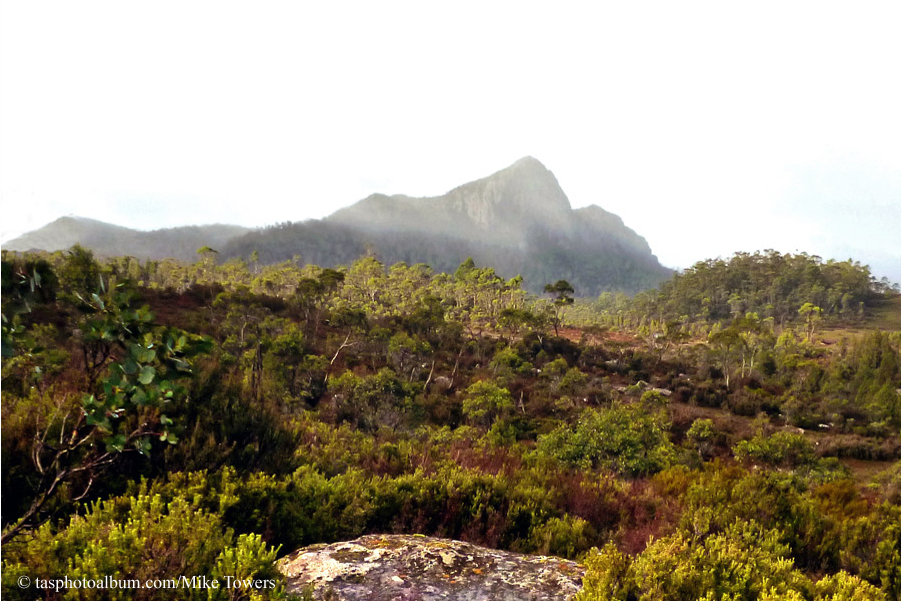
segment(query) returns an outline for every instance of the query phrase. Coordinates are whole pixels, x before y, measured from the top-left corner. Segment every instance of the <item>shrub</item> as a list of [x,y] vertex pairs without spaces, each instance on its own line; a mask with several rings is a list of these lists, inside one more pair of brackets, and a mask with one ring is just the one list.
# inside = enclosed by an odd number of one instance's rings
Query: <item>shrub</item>
[[827,576],[815,583],[796,568],[778,531],[765,529],[753,521],[732,523],[724,532],[705,538],[696,538],[679,532],[653,542],[640,554],[634,557],[625,556],[610,544],[601,550],[594,550],[585,560],[587,570],[582,590],[576,598],[582,600],[625,599],[705,599],[710,600],[799,599],[878,600],[887,599],[882,591],[860,578],[841,571]]
[[687,437],[697,444],[705,442],[711,442],[714,438],[716,433],[712,419],[696,419],[692,424],[687,432]]
[[[136,496],[124,496],[93,504],[84,516],[76,516],[60,531],[47,523],[37,530],[32,538],[12,542],[4,546],[2,594],[5,599],[19,598],[34,599],[47,596],[71,599],[190,599],[280,598],[282,594],[282,579],[274,565],[277,549],[267,546],[258,535],[244,534],[236,538],[232,529],[224,527],[219,515],[202,507],[197,496],[192,499],[178,495],[168,501],[164,495],[151,493],[145,484]],[[201,587],[196,583],[181,583],[172,589],[132,589],[128,587],[105,589],[85,588],[54,593],[34,588],[36,579],[101,580],[107,576],[120,580],[176,579],[183,575],[189,578],[196,575],[219,580],[220,588]],[[259,590],[249,587],[225,588],[226,576],[234,580],[255,579],[268,580],[266,589]],[[17,580],[22,574],[30,577],[32,586],[24,589],[19,587]]]
[[775,467],[794,467],[812,465],[815,459],[814,447],[803,435],[781,431],[769,436],[761,434],[757,435],[750,440],[739,442],[733,449],[736,460],[743,463],[760,463]]
[[489,426],[496,418],[503,416],[513,410],[515,405],[508,389],[498,386],[493,383],[485,381],[476,381],[466,390],[467,396],[463,403],[463,414],[473,425]]
[[519,356],[517,352],[509,347],[507,347],[495,353],[490,363],[490,365],[495,373],[502,378],[511,378],[517,375],[528,375],[532,373],[533,369],[533,365]]
[[337,420],[350,422],[362,430],[375,433],[381,426],[396,429],[412,419],[413,402],[416,392],[414,386],[399,379],[396,373],[388,368],[384,368],[372,376],[359,377],[349,371],[329,383],[329,390],[333,392],[333,404]]
[[544,523],[536,524],[530,534],[530,547],[534,553],[545,555],[552,555],[573,558],[589,549],[593,531],[589,523],[582,519],[566,516],[562,518],[553,518]]
[[669,425],[665,410],[653,409],[640,404],[615,403],[610,409],[586,409],[575,426],[563,425],[547,435],[540,437],[537,446],[537,455],[551,457],[578,468],[605,468],[629,476],[636,476],[652,474],[670,466],[676,458],[675,448],[668,438],[667,429]]

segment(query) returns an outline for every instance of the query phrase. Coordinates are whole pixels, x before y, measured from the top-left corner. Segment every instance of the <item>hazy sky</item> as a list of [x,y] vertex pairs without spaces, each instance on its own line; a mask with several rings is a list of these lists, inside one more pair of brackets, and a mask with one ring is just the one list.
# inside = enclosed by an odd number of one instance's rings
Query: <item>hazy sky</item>
[[7,1],[0,2],[0,193],[3,241],[69,213],[139,228],[220,222],[254,226],[324,216],[373,192],[437,195],[532,154],[554,172],[574,207],[597,204],[617,214],[646,239],[664,264],[681,268],[708,257],[767,248],[859,259],[899,282],[902,191],[902,2],[885,2],[359,2]]

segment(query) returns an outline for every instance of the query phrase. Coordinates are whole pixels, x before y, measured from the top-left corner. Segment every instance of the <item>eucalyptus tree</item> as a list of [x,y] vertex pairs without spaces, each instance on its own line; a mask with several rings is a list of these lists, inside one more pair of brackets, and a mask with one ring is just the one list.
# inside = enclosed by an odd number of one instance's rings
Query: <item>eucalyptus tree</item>
[[85,499],[102,472],[124,453],[133,452],[149,456],[154,439],[169,445],[177,442],[177,426],[168,415],[186,400],[186,390],[182,383],[191,373],[191,358],[210,349],[210,341],[170,327],[158,327],[148,307],[132,308],[133,293],[121,285],[111,291],[103,290],[81,298],[81,310],[86,314],[77,331],[85,370],[85,392],[78,401],[65,394],[56,395],[48,413],[37,420],[30,454],[35,474],[32,484],[31,502],[22,515],[7,527],[2,536],[3,544],[22,531],[34,528],[44,522],[46,509],[67,501],[60,493],[68,490],[71,502]]
[[552,315],[552,323],[557,337],[558,331],[561,321],[561,317],[563,308],[574,303],[574,296],[575,291],[572,285],[565,280],[559,280],[553,284],[546,284],[544,288],[545,293],[552,296],[555,309]]

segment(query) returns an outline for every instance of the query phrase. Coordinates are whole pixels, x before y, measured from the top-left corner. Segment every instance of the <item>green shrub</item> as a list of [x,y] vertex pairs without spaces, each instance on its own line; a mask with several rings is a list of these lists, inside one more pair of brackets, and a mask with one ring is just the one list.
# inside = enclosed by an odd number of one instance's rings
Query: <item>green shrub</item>
[[553,518],[544,523],[536,524],[531,531],[529,541],[529,548],[535,553],[573,558],[589,549],[591,540],[594,539],[593,529],[589,523],[581,518],[566,516],[562,518]]
[[513,410],[515,405],[508,389],[498,386],[493,383],[485,381],[477,381],[467,388],[467,396],[463,403],[463,415],[474,425],[488,426],[497,418],[501,417]]
[[653,409],[640,404],[614,403],[610,409],[586,409],[575,426],[562,425],[549,434],[538,438],[537,453],[539,457],[546,456],[578,468],[603,468],[615,471],[627,476],[636,476],[652,474],[670,466],[676,459],[675,449],[668,437],[669,422],[665,410]]
[[826,576],[815,584],[815,600],[834,600],[838,601],[849,600],[883,600],[888,598],[877,588],[865,581],[844,571]]
[[366,432],[374,432],[383,427],[395,429],[410,423],[415,409],[413,401],[416,394],[415,386],[401,380],[395,372],[387,367],[372,375],[360,377],[348,371],[329,383],[329,390],[334,394],[332,399],[335,418],[339,421],[346,421]]
[[698,444],[712,441],[716,434],[713,421],[710,419],[696,419],[692,424],[686,434],[689,439]]
[[585,387],[587,380],[587,376],[577,368],[571,368],[566,373],[561,380],[558,386],[558,390],[571,394],[575,394]]
[[761,434],[757,435],[750,440],[739,442],[733,449],[736,460],[743,463],[761,463],[773,467],[793,467],[810,465],[815,461],[814,447],[803,435],[781,431],[769,436]]
[[[84,516],[76,516],[64,527],[58,530],[48,523],[34,532],[33,537],[16,540],[4,546],[2,594],[4,598],[129,599],[269,599],[281,597],[283,581],[274,565],[277,549],[267,546],[256,534],[243,534],[236,538],[232,529],[224,527],[219,515],[203,507],[198,496],[191,499],[180,494],[168,501],[164,495],[151,493],[144,484],[136,496],[124,496],[92,504]],[[35,588],[38,579],[101,580],[108,576],[117,580],[137,580],[143,585],[147,580],[176,579],[184,575],[189,579],[194,576],[218,580],[221,587],[202,587],[197,583],[177,583],[172,589],[116,587],[109,589],[80,588],[56,593]],[[226,577],[233,580],[263,579],[262,588],[246,587],[226,588]],[[16,580],[23,574],[31,579],[31,588],[21,588]]]
[[795,567],[778,531],[765,529],[753,521],[732,523],[726,531],[709,537],[698,538],[678,533],[654,541],[640,554],[634,557],[625,556],[610,544],[601,550],[594,550],[585,560],[587,570],[582,590],[576,598],[582,600],[627,599],[650,600],[735,600],[776,599],[879,600],[886,599],[885,594],[866,581],[842,571],[827,576],[815,583]]
[[506,347],[493,355],[490,365],[498,377],[503,378],[511,378],[518,375],[528,375],[532,373],[533,369],[533,365],[519,356],[515,350],[509,347]]
[[631,570],[632,558],[620,552],[614,544],[610,543],[600,550],[594,549],[588,554],[584,561],[586,569],[582,588],[575,598],[579,600],[592,601],[599,600],[620,600],[637,599],[636,588]]

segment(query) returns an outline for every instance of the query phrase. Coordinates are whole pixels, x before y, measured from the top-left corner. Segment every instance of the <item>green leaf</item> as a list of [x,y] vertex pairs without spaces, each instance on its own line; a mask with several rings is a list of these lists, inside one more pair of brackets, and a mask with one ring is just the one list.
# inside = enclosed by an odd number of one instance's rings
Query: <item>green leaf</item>
[[106,440],[106,448],[108,452],[114,451],[119,452],[123,451],[125,445],[126,439],[125,435],[120,434],[112,437]]
[[138,364],[131,358],[127,358],[125,362],[122,365],[122,369],[125,374],[131,375],[136,373],[138,369]]
[[101,430],[108,432],[112,430],[111,424],[108,418],[104,416],[99,418],[95,415],[90,415],[86,417],[86,422],[88,425],[95,426]]
[[151,366],[144,366],[141,370],[140,374],[138,379],[141,384],[146,385],[150,384],[154,379],[156,375],[155,369]]
[[146,393],[143,389],[137,388],[136,389],[131,399],[132,403],[139,405],[143,405],[148,402],[148,397]]
[[135,448],[140,454],[145,456],[149,456],[151,448],[151,443],[147,437],[143,437],[134,442]]

